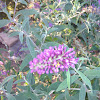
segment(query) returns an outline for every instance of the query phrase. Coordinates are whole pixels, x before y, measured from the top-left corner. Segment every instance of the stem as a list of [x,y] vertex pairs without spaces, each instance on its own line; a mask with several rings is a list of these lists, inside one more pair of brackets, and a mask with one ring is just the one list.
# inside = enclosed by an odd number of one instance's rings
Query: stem
[[22,77],[25,81],[30,87],[31,91],[37,96],[42,95],[48,96],[46,95],[43,93],[44,94],[39,94],[35,93],[35,89],[34,91],[30,84],[26,79],[25,76],[24,77],[22,73]]
[[[40,50],[39,48],[30,38],[30,40],[37,49],[40,53],[41,52],[41,48]],[[23,32],[23,34],[27,37],[29,37],[26,32],[27,31],[22,30],[21,32]],[[17,25],[19,24],[17,22],[13,20],[13,22]]]
[[26,80],[25,75],[24,77],[22,73],[22,77],[25,81],[30,87],[31,91],[36,95],[37,95],[33,89],[32,88],[28,81]]
[[37,49],[40,53],[41,52],[41,48],[40,50],[39,48],[29,37],[30,40]]
[[13,19],[14,21],[16,10],[17,4],[17,0],[15,2],[15,6],[14,10]]
[[47,94],[46,97],[45,96],[44,100],[47,100],[47,96],[48,98]]
[[70,88],[70,90],[80,90],[80,88]]
[[1,100],[3,100],[3,96],[1,96]]
[[[80,91],[80,88],[70,88],[70,90],[76,90]],[[88,90],[86,86],[85,84],[85,87],[87,92],[91,92],[91,90]]]
[[47,35],[47,26],[45,32],[46,33],[44,39],[43,37],[43,42],[41,44],[41,48],[44,43]]

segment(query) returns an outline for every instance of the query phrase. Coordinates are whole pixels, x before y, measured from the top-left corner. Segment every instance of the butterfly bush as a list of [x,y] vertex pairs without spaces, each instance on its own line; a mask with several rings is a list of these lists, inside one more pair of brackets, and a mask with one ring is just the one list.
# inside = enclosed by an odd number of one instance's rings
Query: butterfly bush
[[56,45],[55,47],[49,47],[49,49],[46,49],[38,55],[37,56],[37,57],[33,59],[33,60],[29,62],[29,67],[31,71],[31,73],[36,72],[41,75],[42,74],[47,73],[45,74],[54,73],[58,73],[60,71],[67,71],[69,67],[70,67],[74,68],[78,61],[78,58],[75,58],[75,52],[73,48],[68,48],[70,49],[66,51],[66,47],[63,45],[59,45],[57,49]]

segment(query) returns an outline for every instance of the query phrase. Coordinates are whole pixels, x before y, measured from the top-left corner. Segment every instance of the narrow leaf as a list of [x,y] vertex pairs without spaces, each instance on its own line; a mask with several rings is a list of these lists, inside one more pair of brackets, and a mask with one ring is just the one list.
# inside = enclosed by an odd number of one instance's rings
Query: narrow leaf
[[79,100],[85,100],[86,92],[86,90],[83,84],[80,89],[79,96]]
[[48,90],[47,88],[48,93],[53,90],[56,90],[60,84],[62,82],[56,82],[52,84],[48,87]]
[[31,85],[35,84],[35,81],[33,73],[30,73],[30,70],[26,76],[26,79],[29,83]]
[[68,68],[67,75],[67,82],[68,88],[70,91],[70,73]]
[[7,77],[3,80],[2,85],[2,86],[11,79],[15,77],[16,77],[16,75],[12,75]]
[[26,38],[26,43],[30,52],[32,57],[34,58],[35,56],[34,46],[31,39],[27,37]]
[[23,29],[29,20],[28,16],[27,19],[26,17],[22,24]]
[[46,42],[48,43],[44,43],[44,46],[43,44],[42,49],[49,48],[51,46],[59,46],[59,43],[55,42]]
[[88,100],[98,100],[97,97],[98,96],[93,93],[89,92],[87,92],[88,96]]
[[91,90],[92,90],[92,88],[90,80],[81,72],[76,70],[76,71],[82,79],[86,85],[88,85]]
[[55,99],[56,100],[65,100],[65,93],[62,93],[58,95]]
[[16,81],[12,84],[17,84],[22,82],[26,82],[22,79],[20,79]]
[[[67,88],[67,77],[58,87],[56,91],[57,91],[57,92],[66,88]],[[73,75],[75,76],[71,76],[70,79],[70,85],[76,80],[77,80],[79,76],[77,75]]]
[[10,24],[10,20],[4,19],[2,20],[0,20],[0,28],[1,28],[8,24],[9,22]]
[[19,0],[17,1],[23,4],[27,5],[27,2],[24,0]]
[[27,54],[20,66],[20,71],[22,71],[26,65],[27,66],[29,64],[29,60],[30,62],[32,60],[32,56],[29,54]]
[[65,89],[65,93],[67,100],[71,100],[70,97],[70,95],[68,89]]
[[10,32],[12,33],[8,36],[10,37],[19,35],[19,32],[17,31],[13,31],[15,32]]
[[3,12],[7,14],[7,16],[11,21],[12,18],[10,14],[6,8],[6,6],[3,10]]
[[19,38],[22,45],[23,43],[23,33],[21,31],[19,34]]
[[100,78],[100,70],[94,69],[88,69],[90,70],[86,70],[84,73],[88,78],[92,80],[94,78]]
[[12,79],[8,82],[7,87],[7,92],[10,93],[11,93],[13,83],[13,79]]
[[81,57],[80,56],[79,61],[81,60],[84,61],[82,60],[87,60],[87,58]]
[[24,9],[19,11],[18,11],[15,16],[15,17],[22,14],[22,15],[27,16],[35,14],[39,14],[38,13],[35,9]]
[[6,93],[6,98],[7,96],[8,100],[16,100],[16,99],[12,94],[8,93]]
[[51,32],[56,32],[58,28],[53,28],[55,27],[51,28],[48,30],[48,34],[53,33]]

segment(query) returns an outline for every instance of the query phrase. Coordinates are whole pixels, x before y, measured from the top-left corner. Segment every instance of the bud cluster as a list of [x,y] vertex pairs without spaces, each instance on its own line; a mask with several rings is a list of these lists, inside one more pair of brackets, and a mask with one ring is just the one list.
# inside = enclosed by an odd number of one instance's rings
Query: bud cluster
[[45,74],[54,73],[58,73],[61,69],[61,71],[65,71],[65,70],[67,71],[69,67],[73,67],[74,68],[78,61],[78,58],[75,58],[75,52],[73,48],[69,48],[66,52],[66,47],[63,45],[59,45],[57,49],[56,45],[55,47],[49,47],[49,49],[46,49],[38,55],[37,56],[37,57],[33,59],[33,60],[29,62],[29,68],[31,69],[31,73],[36,72],[41,75],[42,74],[47,73]]

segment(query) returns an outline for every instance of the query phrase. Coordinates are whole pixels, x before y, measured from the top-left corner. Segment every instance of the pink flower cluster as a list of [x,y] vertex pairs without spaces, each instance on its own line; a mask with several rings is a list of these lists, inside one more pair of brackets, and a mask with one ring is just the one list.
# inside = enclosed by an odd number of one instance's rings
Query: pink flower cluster
[[36,72],[41,75],[42,74],[47,73],[45,74],[54,73],[58,73],[61,69],[61,71],[65,71],[65,70],[67,71],[69,67],[70,67],[74,68],[78,61],[78,58],[75,58],[75,52],[73,48],[68,48],[70,49],[66,51],[66,47],[63,45],[59,45],[57,49],[56,45],[55,47],[49,47],[49,49],[46,49],[38,55],[37,56],[37,57],[33,59],[33,60],[29,62],[29,68],[31,69],[31,73]]

